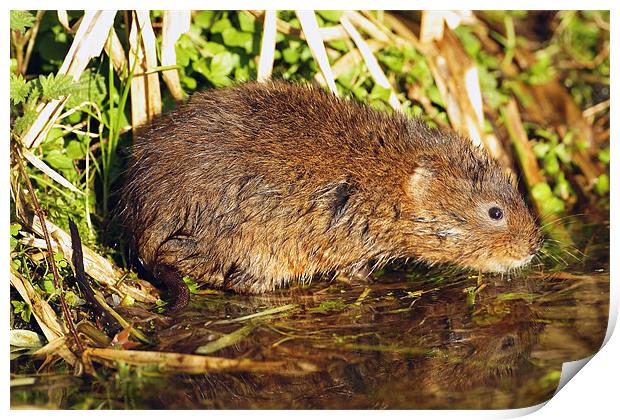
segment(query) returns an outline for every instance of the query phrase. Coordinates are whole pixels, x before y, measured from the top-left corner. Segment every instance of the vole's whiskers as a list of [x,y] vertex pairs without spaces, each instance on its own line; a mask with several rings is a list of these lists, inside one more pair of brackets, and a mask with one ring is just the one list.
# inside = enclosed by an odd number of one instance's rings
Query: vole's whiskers
[[[578,217],[578,215],[569,215],[556,219],[555,219],[541,225],[541,229],[544,230],[552,226],[557,224],[562,223],[563,226],[566,226],[579,222]],[[568,219],[576,219],[574,220],[570,220],[567,222]]]

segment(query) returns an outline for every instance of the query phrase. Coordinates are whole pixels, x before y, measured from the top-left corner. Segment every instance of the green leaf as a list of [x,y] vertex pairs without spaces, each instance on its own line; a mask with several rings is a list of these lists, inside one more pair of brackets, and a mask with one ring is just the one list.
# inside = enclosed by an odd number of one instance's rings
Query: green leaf
[[300,58],[300,52],[298,48],[287,48],[283,50],[282,51],[282,55],[285,62],[291,64],[296,63]]
[[338,23],[343,11],[336,10],[319,10],[315,12],[322,18],[326,21],[336,23],[337,21]]
[[65,300],[68,304],[69,306],[74,307],[75,307],[79,300],[78,296],[73,292],[71,291],[67,291],[64,296]]
[[206,11],[201,11],[196,14],[192,20],[192,23],[201,28],[207,28],[209,27],[214,16],[215,15],[215,11],[209,10],[204,10]]
[[597,179],[595,185],[595,190],[597,194],[602,196],[608,193],[610,189],[610,183],[608,175],[604,174],[601,174]]
[[18,314],[19,314],[23,321],[28,322],[30,322],[31,312],[32,314],[30,305],[22,301],[15,301],[17,300],[11,301],[11,305],[12,304],[14,308],[13,313]]
[[555,154],[551,153],[550,153],[545,156],[544,161],[544,168],[546,172],[550,175],[554,175],[558,173],[560,169],[559,161],[558,160]]
[[356,99],[361,102],[365,102],[368,95],[368,93],[366,89],[362,86],[357,86],[352,89],[352,91]]
[[66,155],[67,154],[60,150],[51,150],[48,154],[44,156],[43,160],[47,163],[54,168],[61,170],[65,170],[74,169],[73,163],[73,159]]
[[105,78],[100,74],[87,70],[81,74],[80,80],[76,83],[71,80],[71,86],[68,91],[71,95],[67,102],[66,107],[68,108],[72,108],[77,106],[84,102],[91,102],[99,104],[107,97],[107,88]]
[[216,22],[212,25],[210,29],[212,33],[222,33],[225,29],[230,28],[232,27],[232,23],[226,18],[225,18]]
[[36,119],[37,115],[38,115],[34,109],[26,111],[22,116],[16,118],[13,126],[13,130],[17,135],[21,135],[23,133],[33,124]]
[[44,153],[46,153],[52,150],[61,150],[64,146],[64,142],[63,133],[62,129],[57,127],[53,127],[55,128],[50,129],[42,145],[42,149]]
[[388,67],[388,69],[397,73],[399,73],[403,70],[404,63],[402,55],[401,56],[389,54],[380,54],[378,58],[381,63]]
[[349,90],[351,90],[353,86],[353,80],[358,70],[355,66],[349,66],[345,71],[338,76],[337,81],[344,87]]
[[184,76],[181,80],[184,85],[187,89],[192,90],[196,89],[197,85],[197,83],[196,79],[188,76]]
[[17,235],[22,227],[21,224],[17,223],[12,223],[10,226],[10,235],[13,236]]
[[240,29],[245,32],[253,33],[257,31],[256,28],[256,19],[250,15],[246,13],[243,12],[239,12],[238,15]]
[[550,145],[546,143],[542,142],[537,142],[533,147],[533,151],[536,156],[540,159],[544,158],[546,156],[550,149]]
[[541,210],[543,215],[552,214],[559,214],[565,211],[565,205],[563,201],[559,198],[554,196],[547,200],[541,203]]
[[556,184],[554,188],[554,194],[564,200],[566,200],[570,197],[571,193],[571,187],[569,182],[567,181],[563,172],[560,172],[556,181]]
[[213,55],[226,51],[226,47],[223,45],[219,43],[213,42],[207,42],[204,46],[204,50],[209,53]]
[[20,103],[25,102],[28,95],[30,91],[32,85],[25,80],[21,75],[17,75],[17,77],[14,73],[10,73],[10,98],[12,102],[16,105]]
[[49,74],[48,76],[40,75],[38,79],[41,89],[43,99],[48,100],[52,100],[60,98],[62,96],[66,96],[72,93],[76,85],[71,76],[63,74]]
[[47,279],[43,281],[43,289],[48,293],[53,293],[56,291],[54,285],[53,281],[49,279]]
[[379,99],[383,101],[388,101],[391,93],[391,91],[389,88],[385,88],[377,84],[375,84],[372,89],[370,95],[371,100],[374,100]]
[[187,285],[189,290],[191,294],[195,294],[197,290],[198,286],[196,282],[190,277],[189,276],[185,276],[182,280],[183,280],[186,285]]
[[606,164],[609,164],[610,160],[610,150],[608,147],[607,149],[601,150],[598,154],[598,159],[602,162]]
[[80,159],[86,155],[86,149],[83,143],[79,141],[75,140],[70,140],[66,146],[66,154],[68,158],[75,159]]
[[553,195],[552,191],[549,185],[545,182],[541,182],[532,186],[531,191],[532,196],[536,201],[541,202],[545,200],[550,199]]
[[236,61],[234,55],[226,51],[221,53],[216,54],[212,59],[209,66],[210,71],[213,76],[227,76],[233,69]]
[[463,25],[459,25],[454,31],[457,36],[461,41],[461,42],[469,56],[475,58],[480,50],[482,46],[480,41],[472,32],[471,28]]
[[248,52],[252,50],[252,42],[253,38],[252,34],[244,32],[239,31],[236,29],[231,27],[226,29],[222,33],[222,37],[225,45],[235,47],[239,47],[243,48]]
[[27,27],[32,27],[36,19],[34,15],[29,12],[25,10],[10,10],[10,29],[24,33]]

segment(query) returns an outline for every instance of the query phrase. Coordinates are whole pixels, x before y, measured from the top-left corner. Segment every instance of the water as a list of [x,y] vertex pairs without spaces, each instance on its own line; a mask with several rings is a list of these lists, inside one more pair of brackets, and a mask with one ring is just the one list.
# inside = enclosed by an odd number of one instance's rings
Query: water
[[[208,355],[264,361],[294,361],[314,365],[319,371],[295,376],[292,372],[265,373],[261,372],[163,375],[151,368],[137,368],[124,365],[115,370],[101,369],[98,378],[85,379],[53,371],[33,376],[14,374],[11,398],[13,407],[32,404],[49,407],[112,408],[322,408],[345,409],[380,408],[516,408],[534,405],[550,399],[557,387],[562,363],[590,356],[600,348],[607,327],[609,287],[608,263],[591,264],[578,270],[524,274],[512,277],[465,275],[449,276],[440,272],[427,273],[400,271],[386,273],[369,285],[316,282],[307,287],[296,286],[264,296],[242,296],[222,293],[194,296],[190,308],[175,320],[152,316],[143,324],[153,326],[157,343],[151,349],[190,353],[235,331],[238,340]],[[275,314],[236,319],[275,308]],[[133,311],[134,320],[145,319],[144,311]]]

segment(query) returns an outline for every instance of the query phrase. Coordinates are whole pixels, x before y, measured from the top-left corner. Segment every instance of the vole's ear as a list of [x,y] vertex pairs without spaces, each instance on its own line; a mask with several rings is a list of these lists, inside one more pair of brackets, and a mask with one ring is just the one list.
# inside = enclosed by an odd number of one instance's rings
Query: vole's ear
[[434,176],[434,173],[425,167],[423,166],[417,166],[409,177],[407,188],[409,194],[414,197],[422,195],[429,187],[430,183]]

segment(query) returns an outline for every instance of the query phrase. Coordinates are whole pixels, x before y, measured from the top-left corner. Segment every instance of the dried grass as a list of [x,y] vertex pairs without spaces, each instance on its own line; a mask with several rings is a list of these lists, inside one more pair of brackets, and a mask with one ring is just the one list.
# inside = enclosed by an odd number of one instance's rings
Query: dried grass
[[276,374],[291,376],[300,376],[318,371],[317,367],[305,361],[288,360],[278,361],[257,361],[243,358],[231,359],[218,357],[162,352],[127,350],[88,348],[83,354],[83,360],[89,361],[94,359],[114,368],[116,362],[120,361],[137,366],[143,366],[156,365],[161,372],[197,374],[220,372],[248,372]]
[[315,60],[319,66],[324,79],[331,92],[337,96],[339,95],[331,69],[323,41],[315,15],[313,11],[308,11],[298,10],[296,13],[299,19],[309,47]]
[[271,76],[275,52],[276,36],[276,30],[277,12],[274,10],[267,10],[264,15],[263,28],[263,33],[261,43],[261,48],[258,66],[257,77],[258,81],[267,81]]
[[[114,20],[115,11],[86,11],[78,29],[73,42],[58,73],[70,75],[77,81],[91,59],[98,56],[102,51],[104,44]],[[26,148],[35,148],[42,142],[62,111],[67,98],[61,98],[49,102],[41,109],[37,118],[33,124],[23,137],[22,141]]]
[[161,112],[162,107],[159,77],[157,73],[148,73],[157,66],[156,42],[148,11],[133,11],[129,40],[130,47],[129,58],[129,66],[134,72],[131,82],[131,104],[132,126],[134,131],[144,124],[150,121]]
[[[191,16],[189,11],[165,11],[163,17],[163,22],[161,48],[161,62],[162,66],[177,66],[175,44],[179,37],[190,29],[190,24]],[[185,97],[180,83],[179,73],[177,69],[167,70],[162,72],[162,76],[170,92],[174,99],[180,101]]]

